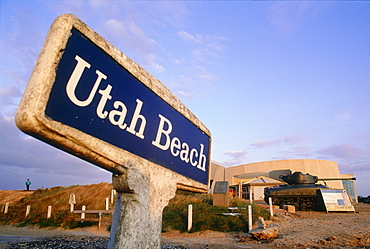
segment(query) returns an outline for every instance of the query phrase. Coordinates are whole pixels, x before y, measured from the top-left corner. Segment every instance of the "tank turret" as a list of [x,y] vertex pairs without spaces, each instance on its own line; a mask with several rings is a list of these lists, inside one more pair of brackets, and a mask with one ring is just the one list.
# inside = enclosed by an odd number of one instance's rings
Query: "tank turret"
[[294,172],[293,174],[281,176],[282,180],[288,184],[272,187],[268,187],[264,189],[265,199],[267,204],[270,196],[274,205],[279,205],[281,208],[285,205],[294,205],[297,210],[314,210],[317,208],[319,201],[318,197],[320,189],[330,189],[325,185],[317,184],[318,181],[349,180],[356,180],[356,178],[323,178],[321,179],[315,176],[308,174],[304,174],[300,172]]
[[281,179],[287,183],[291,185],[304,184],[314,184],[318,181],[318,177],[317,176],[313,176],[309,174],[304,174],[300,172],[294,172],[294,173],[289,175],[285,175],[281,176]]

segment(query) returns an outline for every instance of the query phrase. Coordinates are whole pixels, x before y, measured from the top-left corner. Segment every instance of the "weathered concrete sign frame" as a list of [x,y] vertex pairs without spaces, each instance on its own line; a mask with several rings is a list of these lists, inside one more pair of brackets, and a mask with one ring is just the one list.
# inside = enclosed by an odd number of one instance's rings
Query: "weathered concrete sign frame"
[[[72,15],[65,15],[58,18],[52,26],[33,73],[17,114],[17,124],[20,129],[27,133],[100,166],[114,173],[117,172],[117,163],[106,157],[117,147],[120,154],[124,150],[160,165],[201,183],[207,185],[210,144],[210,132],[165,86]],[[102,147],[101,144],[108,145],[109,149]],[[188,175],[189,171],[197,173]]]
[[[159,246],[162,210],[175,193],[176,189],[182,189],[199,192],[207,192],[209,175],[211,136],[210,131],[159,81],[113,46],[73,15],[67,14],[59,17],[52,24],[17,112],[16,124],[22,131],[43,141],[103,168],[113,173],[113,185],[120,194],[117,208],[121,212],[114,214],[117,218],[110,247],[129,248],[135,243],[135,248],[153,248]],[[145,227],[132,225],[138,222],[135,217],[145,223]]]

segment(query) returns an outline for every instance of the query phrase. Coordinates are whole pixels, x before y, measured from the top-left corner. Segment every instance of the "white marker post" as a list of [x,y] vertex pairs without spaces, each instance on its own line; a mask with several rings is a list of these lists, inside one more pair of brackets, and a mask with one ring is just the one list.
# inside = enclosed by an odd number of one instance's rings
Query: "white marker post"
[[30,207],[32,206],[28,205],[27,204],[25,217],[27,218],[29,216],[30,212]]
[[109,210],[109,198],[108,196],[105,200],[105,209],[108,210]]
[[209,188],[208,184],[211,146],[211,135],[209,130],[164,85],[73,15],[66,14],[57,18],[51,27],[18,109],[16,117],[16,124],[22,131],[111,172],[113,186],[118,192],[111,233],[109,248],[160,248],[162,216],[163,209],[175,195],[177,189],[205,193]]
[[112,189],[111,193],[111,197],[110,201],[111,199],[111,204],[115,203],[114,202],[114,200],[115,192],[116,192],[115,189]]
[[272,198],[270,197],[268,198],[269,202],[270,216],[273,217],[274,216],[273,205]]
[[[85,219],[85,212],[82,212],[81,215],[81,219]],[[82,207],[82,211],[85,211],[86,210],[86,206],[84,204]]]
[[9,203],[5,203],[4,212],[4,214],[8,213]]
[[49,205],[47,211],[47,217],[48,219],[51,218],[52,212],[52,207],[53,206]]
[[248,231],[251,231],[252,229],[252,205],[248,205]]
[[193,208],[192,204],[189,204],[188,207],[188,225],[187,230],[190,231],[192,227],[193,210]]

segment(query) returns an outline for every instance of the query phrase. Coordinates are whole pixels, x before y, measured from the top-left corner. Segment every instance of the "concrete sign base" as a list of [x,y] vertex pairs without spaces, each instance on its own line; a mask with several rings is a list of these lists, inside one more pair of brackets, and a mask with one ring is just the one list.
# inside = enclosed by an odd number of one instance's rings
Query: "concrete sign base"
[[149,172],[145,172],[132,162],[125,163],[125,173],[120,175],[114,174],[112,178],[113,186],[118,192],[113,220],[108,248],[160,248],[161,240],[162,214],[163,210],[168,203],[175,195],[177,187],[176,180],[168,170],[163,170],[159,167]]

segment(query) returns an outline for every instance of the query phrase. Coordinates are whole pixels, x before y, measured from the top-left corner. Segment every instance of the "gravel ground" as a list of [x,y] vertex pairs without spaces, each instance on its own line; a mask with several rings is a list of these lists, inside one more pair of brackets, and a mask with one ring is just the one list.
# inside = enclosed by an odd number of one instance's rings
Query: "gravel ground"
[[279,234],[282,239],[276,239],[271,243],[277,248],[297,248],[301,247],[306,248],[370,248],[370,204],[355,204],[356,213],[338,213],[334,212],[330,213],[314,212],[302,212],[300,216],[287,216],[293,218],[286,218],[284,222],[280,222],[280,227]]
[[[181,233],[174,231],[162,234],[162,249],[186,248],[190,249],[201,248],[219,249],[223,248],[227,249],[236,248],[363,248],[370,248],[370,204],[355,204],[356,213],[342,213],[334,212],[330,213],[320,212],[298,212],[294,214],[280,212],[279,217],[268,223],[271,225],[278,225],[279,229],[278,237],[268,241],[258,241],[248,238],[246,233],[226,233],[209,231],[194,233]],[[0,248],[20,248],[24,249],[35,248],[106,248],[108,241],[108,232],[91,228],[88,230],[54,230],[30,228],[18,228],[10,226],[0,226]]]

